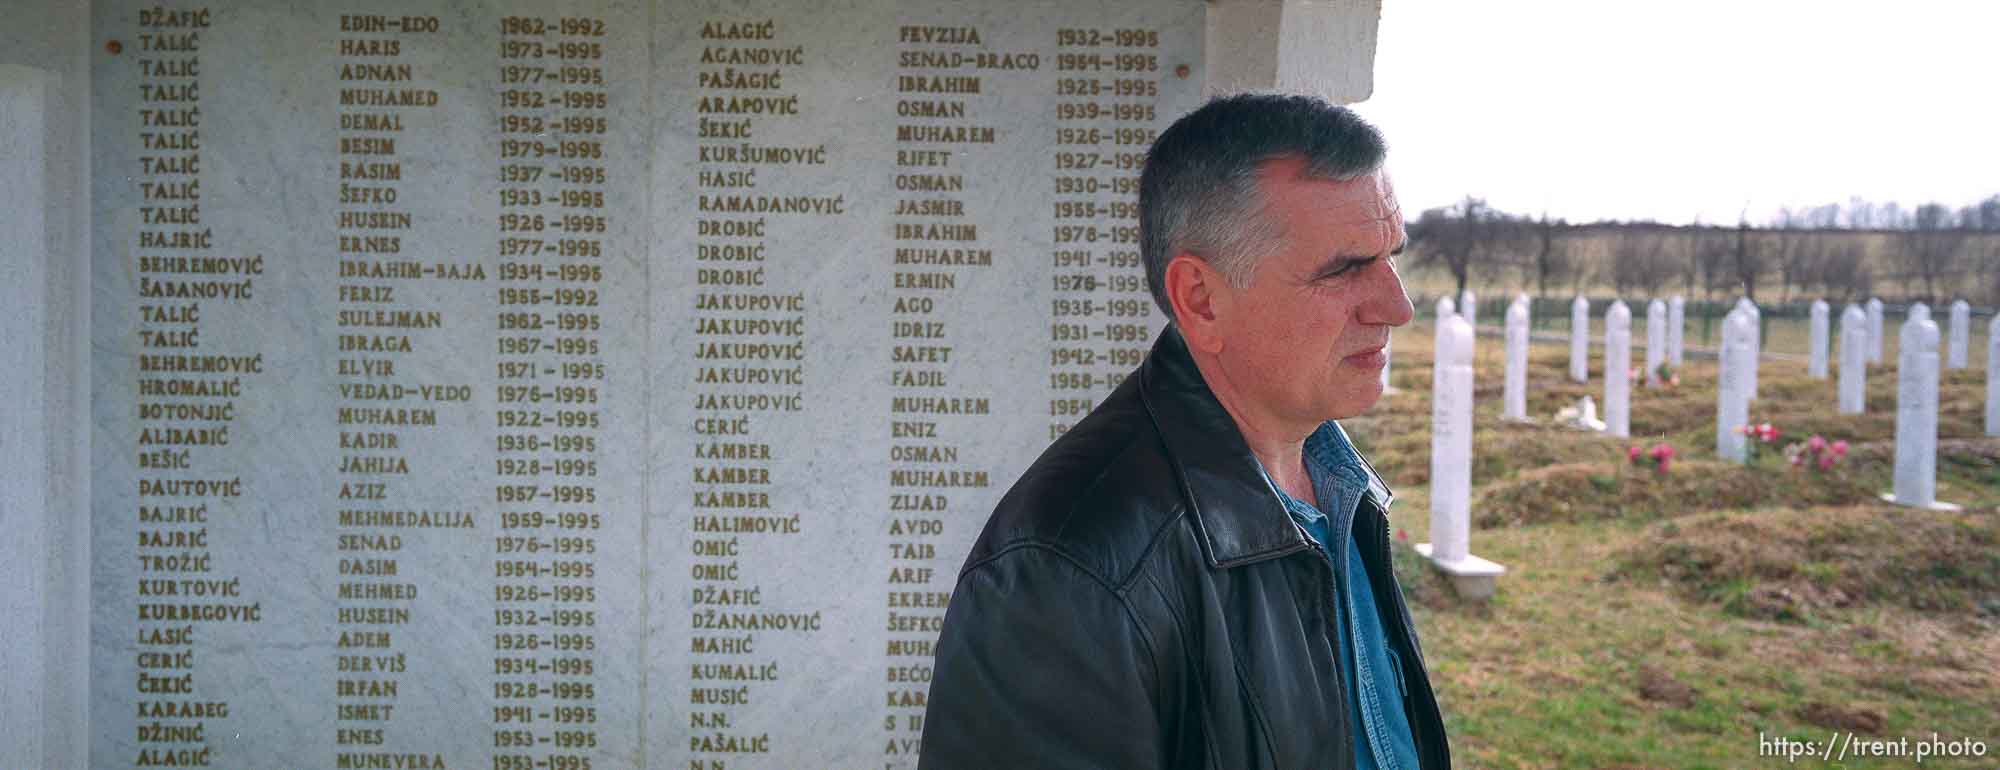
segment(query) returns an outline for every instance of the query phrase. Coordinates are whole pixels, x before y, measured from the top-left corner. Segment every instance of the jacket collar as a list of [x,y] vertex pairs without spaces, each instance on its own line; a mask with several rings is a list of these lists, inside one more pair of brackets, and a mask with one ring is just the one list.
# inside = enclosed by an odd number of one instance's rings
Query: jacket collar
[[[1141,399],[1164,441],[1182,487],[1190,515],[1212,567],[1225,568],[1265,560],[1311,547],[1249,450],[1235,422],[1217,400],[1194,363],[1179,332],[1170,324],[1161,334],[1139,371]],[[1389,489],[1363,459],[1368,492],[1384,510],[1390,499]]]

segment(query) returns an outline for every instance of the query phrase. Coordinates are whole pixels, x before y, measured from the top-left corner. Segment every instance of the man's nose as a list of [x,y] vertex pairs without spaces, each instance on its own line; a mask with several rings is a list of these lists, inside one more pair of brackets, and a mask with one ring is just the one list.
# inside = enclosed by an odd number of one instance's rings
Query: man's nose
[[1363,323],[1401,326],[1410,322],[1414,316],[1414,308],[1406,293],[1393,258],[1384,258],[1371,265],[1365,282],[1361,289],[1364,294],[1357,309],[1357,320]]

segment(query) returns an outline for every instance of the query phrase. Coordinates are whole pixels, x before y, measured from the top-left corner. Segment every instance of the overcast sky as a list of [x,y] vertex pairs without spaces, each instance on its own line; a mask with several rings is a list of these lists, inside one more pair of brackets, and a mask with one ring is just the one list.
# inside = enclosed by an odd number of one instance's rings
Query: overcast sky
[[2000,192],[2000,0],[1675,0],[1666,3],[1617,0],[1383,0],[1373,97],[1354,107],[1384,130],[1391,146],[1389,168],[1408,216],[1473,194],[1504,210],[1586,221],[1603,218],[1734,223],[1742,210],[1761,223],[1782,206],[1800,207],[1861,197],[1911,206],[1933,200],[1957,207]]

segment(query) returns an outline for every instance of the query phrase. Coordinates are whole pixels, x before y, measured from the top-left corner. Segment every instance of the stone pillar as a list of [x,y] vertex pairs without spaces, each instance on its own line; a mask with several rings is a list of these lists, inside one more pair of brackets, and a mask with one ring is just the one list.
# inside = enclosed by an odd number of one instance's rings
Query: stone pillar
[[1649,387],[1658,387],[1662,385],[1658,371],[1661,365],[1666,362],[1667,310],[1665,303],[1657,298],[1650,301],[1647,307],[1647,343],[1645,380]]
[[1622,301],[1615,301],[1606,314],[1605,349],[1605,410],[1606,434],[1623,438],[1629,435],[1629,399],[1632,379],[1630,375],[1630,311]]
[[1381,387],[1383,392],[1387,393],[1395,391],[1391,383],[1390,370],[1393,359],[1393,331],[1389,338],[1385,340],[1383,351],[1384,357],[1384,363],[1381,373]]
[[1906,311],[1906,322],[1912,319],[1928,321],[1932,320],[1931,311],[1930,307],[1926,303],[1920,302],[1916,302],[1909,306]]
[[1570,362],[1569,370],[1570,378],[1576,382],[1587,382],[1589,337],[1590,329],[1589,301],[1580,295],[1573,300],[1571,309]]
[[1672,366],[1677,370],[1683,365],[1684,357],[1685,299],[1680,295],[1674,295],[1668,301],[1668,358]]
[[1739,308],[1731,311],[1724,319],[1721,346],[1716,429],[1717,455],[1722,459],[1741,463],[1746,461],[1748,437],[1737,429],[1748,424],[1750,336],[1750,316]]
[[1811,378],[1824,379],[1828,377],[1828,348],[1830,341],[1829,319],[1830,307],[1823,299],[1817,299],[1811,305],[1810,316],[1808,373]]
[[1953,369],[1964,369],[1968,367],[1970,311],[1969,304],[1963,300],[1956,300],[1949,307],[1949,342],[1947,367]]
[[1986,388],[1985,434],[1989,436],[2000,436],[2000,313],[1989,322],[1986,367]]
[[1419,544],[1416,550],[1453,578],[1454,586],[1461,596],[1481,599],[1491,594],[1497,577],[1505,567],[1472,555],[1469,549],[1473,391],[1474,387],[1472,327],[1461,317],[1450,317],[1443,321],[1434,368],[1433,419],[1430,490],[1431,542]]
[[1477,318],[1478,308],[1476,294],[1468,288],[1462,291],[1458,300],[1458,311],[1472,327],[1476,337],[1477,331]]
[[1919,303],[1903,325],[1899,334],[1898,397],[1895,436],[1896,440],[1893,489],[1884,499],[1907,506],[1940,510],[1959,510],[1958,506],[1936,501],[1935,490],[1939,370],[1939,333],[1936,325],[1928,316],[1928,308]]
[[1456,305],[1451,296],[1445,295],[1438,299],[1435,306],[1435,316],[1438,327],[1438,333],[1442,334],[1442,325],[1444,320],[1457,314]]
[[1503,407],[1503,419],[1527,421],[1526,399],[1530,317],[1529,304],[1526,296],[1516,298],[1509,306],[1505,318],[1506,362]]
[[1884,326],[1883,305],[1879,298],[1870,298],[1865,305],[1865,311],[1867,315],[1867,328],[1869,336],[1869,353],[1866,363],[1873,364],[1882,364],[1884,353]]
[[1206,92],[1212,95],[1252,91],[1313,94],[1341,105],[1367,100],[1372,92],[1372,67],[1376,49],[1380,4],[1369,0],[1208,0],[1206,36]]
[[1758,396],[1758,374],[1761,364],[1761,312],[1754,302],[1746,298],[1739,298],[1736,308],[1743,311],[1748,315],[1751,326],[1750,343],[1750,359],[1747,371],[1749,399],[1755,400]]
[[1840,351],[1841,368],[1838,386],[1839,400],[1839,414],[1862,414],[1865,407],[1865,384],[1867,373],[1867,357],[1870,345],[1867,314],[1860,307],[1850,304],[1843,313],[1841,324]]

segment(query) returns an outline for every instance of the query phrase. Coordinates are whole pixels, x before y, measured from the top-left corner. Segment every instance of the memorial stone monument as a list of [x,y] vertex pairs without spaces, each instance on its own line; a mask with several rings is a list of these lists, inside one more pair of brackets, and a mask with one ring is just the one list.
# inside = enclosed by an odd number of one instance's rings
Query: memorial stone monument
[[1632,379],[1630,369],[1630,311],[1622,301],[1615,300],[1606,314],[1605,347],[1605,410],[1606,434],[1618,437],[1629,437],[1630,394]]
[[1685,301],[1682,295],[1674,295],[1668,301],[1668,350],[1670,363],[1677,370],[1682,366],[1684,359]]
[[1381,374],[1380,381],[1384,394],[1396,390],[1391,384],[1390,369],[1393,360],[1393,332],[1384,342],[1384,363]]
[[1810,308],[1809,349],[1808,373],[1811,378],[1824,379],[1828,377],[1828,349],[1830,341],[1829,317],[1830,307],[1823,299],[1815,299]]
[[1718,402],[1716,428],[1718,457],[1740,463],[1747,461],[1747,436],[1739,430],[1748,424],[1749,378],[1751,347],[1750,315],[1739,308],[1727,313],[1723,324],[1718,389]]
[[1528,297],[1520,296],[1508,305],[1505,318],[1505,375],[1503,401],[1503,419],[1522,421],[1529,419],[1526,408],[1527,377],[1530,328],[1530,311]]
[[1843,312],[1841,324],[1840,351],[1841,364],[1838,386],[1838,411],[1842,414],[1860,414],[1864,412],[1867,369],[1867,355],[1870,344],[1865,311],[1851,303]]
[[1753,400],[1758,397],[1758,372],[1761,366],[1761,312],[1754,302],[1746,298],[1740,298],[1735,308],[1742,311],[1748,316],[1751,327],[1751,333],[1749,338],[1750,350],[1749,368],[1747,369],[1749,398]]
[[2000,313],[1996,315],[1988,324],[1986,376],[1985,434],[1989,436],[2000,436]]
[[[1913,312],[1903,325],[1899,334],[1898,395],[1895,437],[1895,460],[1892,492],[1883,495],[1883,499],[1905,506],[1947,511],[1960,511],[1960,506],[1936,500],[1936,476],[1939,363],[1937,325],[1926,315]],[[1923,308],[1920,302],[1912,311]]]
[[1647,308],[1647,341],[1645,381],[1649,387],[1658,387],[1663,384],[1659,376],[1659,369],[1666,360],[1667,307],[1662,300],[1656,298],[1649,301]]
[[1483,599],[1492,595],[1504,566],[1470,554],[1469,546],[1474,384],[1472,327],[1463,317],[1448,317],[1441,324],[1434,370],[1431,476],[1431,542],[1418,544],[1415,549],[1451,578],[1455,591],[1463,598]]
[[0,171],[10,285],[0,303],[6,349],[7,433],[27,460],[6,476],[10,688],[0,723],[7,767],[289,767],[668,768],[913,767],[921,736],[932,647],[967,546],[1014,475],[1133,371],[1162,327],[1139,268],[1135,178],[1155,134],[1214,90],[1312,91],[1346,102],[1367,95],[1377,3],[1200,3],[1178,0],[980,4],[952,0],[308,3],[244,0],[186,4],[17,0],[0,29]]
[[1587,382],[1590,324],[1589,301],[1579,294],[1572,302],[1570,320],[1570,355],[1569,370],[1570,378],[1576,382]]
[[1477,331],[1477,321],[1478,307],[1476,295],[1470,288],[1462,290],[1458,300],[1457,310],[1471,326],[1476,337]]
[[1880,299],[1871,297],[1865,304],[1869,342],[1868,364],[1882,364],[1884,353],[1884,315],[1883,304]]
[[1905,317],[1906,321],[1911,319],[1928,321],[1931,320],[1931,309],[1925,302],[1915,302],[1907,308]]
[[1441,336],[1444,332],[1444,321],[1457,314],[1456,304],[1449,294],[1438,298],[1435,304],[1434,316],[1435,320],[1434,336]]
[[1963,300],[1956,300],[1949,307],[1948,369],[1966,369],[1969,364],[1970,305]]

